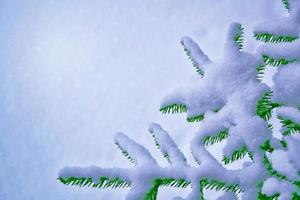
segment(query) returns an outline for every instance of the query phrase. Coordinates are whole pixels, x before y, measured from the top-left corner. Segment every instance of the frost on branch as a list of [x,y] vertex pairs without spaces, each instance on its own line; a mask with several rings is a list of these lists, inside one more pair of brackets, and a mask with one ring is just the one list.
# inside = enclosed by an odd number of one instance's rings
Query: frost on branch
[[[199,75],[200,82],[187,88],[179,89],[171,93],[163,99],[160,110],[163,114],[176,113],[186,113],[188,123],[199,123],[199,129],[191,142],[191,153],[197,165],[190,165],[169,134],[158,124],[152,123],[149,127],[149,131],[157,147],[170,164],[167,168],[159,166],[148,150],[122,133],[117,133],[114,138],[115,143],[125,157],[134,164],[134,168],[111,168],[107,169],[95,166],[87,167],[66,167],[59,172],[59,180],[66,185],[88,186],[98,188],[113,187],[111,188],[130,187],[126,200],[155,200],[160,186],[179,187],[191,187],[191,192],[186,199],[191,200],[205,199],[204,190],[208,189],[217,191],[221,190],[225,193],[218,199],[237,199],[239,192],[242,199],[248,200],[259,199],[267,200],[272,199],[300,199],[300,163],[298,155],[300,151],[300,109],[300,75],[299,53],[300,47],[298,38],[300,25],[300,1],[290,1],[284,0],[283,4],[289,10],[289,16],[272,22],[263,23],[257,26],[254,32],[254,38],[262,42],[256,53],[252,54],[242,51],[243,45],[243,27],[236,22],[230,25],[222,59],[216,62],[211,61],[191,38],[187,37],[182,38],[181,44]],[[220,162],[207,150],[208,146],[222,141],[227,141],[223,151],[223,157]],[[274,85],[270,86],[262,82],[264,70],[267,65],[279,68],[273,78]],[[251,162],[245,162],[240,169],[230,170],[225,166],[247,156]],[[279,119],[281,137],[275,136],[271,118]],[[184,199],[180,197],[174,199]]]

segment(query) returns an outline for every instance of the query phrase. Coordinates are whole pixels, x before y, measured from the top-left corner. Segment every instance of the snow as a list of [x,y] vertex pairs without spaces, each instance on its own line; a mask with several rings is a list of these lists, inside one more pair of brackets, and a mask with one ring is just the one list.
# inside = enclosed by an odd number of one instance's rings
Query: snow
[[138,144],[134,141],[128,138],[128,136],[120,132],[117,132],[114,137],[115,143],[117,143],[120,147],[123,150],[127,151],[128,154],[132,157],[133,161],[136,165],[156,165],[156,161],[154,159],[151,155],[149,151],[142,146]]
[[297,169],[295,168],[294,167],[289,159],[288,154],[288,152],[281,150],[276,150],[270,154],[270,160],[271,158],[273,168],[282,174],[287,176],[290,179],[297,179],[298,175]]
[[300,4],[298,0],[289,0],[290,8],[290,13],[288,17],[283,17],[267,22],[261,23],[255,27],[254,32],[255,33],[267,33],[275,35],[280,35],[298,37],[299,32],[300,18]]
[[289,107],[283,106],[285,107],[281,107],[276,109],[276,113],[278,116],[282,116],[283,117],[291,120],[296,123],[300,124],[300,113],[299,109],[293,107]]
[[300,92],[299,88],[300,86],[300,82],[298,81],[300,77],[300,74],[298,73],[300,69],[300,65],[296,63],[292,64],[289,64],[289,65],[282,68],[279,68],[277,73],[274,75],[273,80],[274,84],[273,89],[274,94],[273,97],[274,101],[278,102],[283,103],[288,106],[295,106],[295,107],[299,106],[300,98]]
[[206,63],[210,62],[209,58],[203,52],[198,45],[198,44],[193,41],[190,37],[186,36],[182,38],[181,41],[182,44],[190,56],[193,63],[199,68],[203,71],[204,71],[204,67]]
[[294,191],[292,187],[291,189],[291,186],[282,181],[280,181],[277,179],[273,178],[269,178],[265,183],[265,184],[262,189],[262,192],[270,196],[271,196],[279,192],[281,193],[280,197],[277,199],[282,200],[292,199],[290,193]]
[[160,148],[163,155],[167,155],[171,165],[178,166],[187,166],[186,159],[182,153],[178,148],[178,147],[174,142],[167,132],[164,130],[162,128],[159,124],[153,123],[151,124],[150,125],[149,130],[153,135],[153,136],[159,145],[159,149]]
[[237,199],[235,195],[233,194],[235,193],[225,193],[225,194],[217,199],[218,200],[232,200]]

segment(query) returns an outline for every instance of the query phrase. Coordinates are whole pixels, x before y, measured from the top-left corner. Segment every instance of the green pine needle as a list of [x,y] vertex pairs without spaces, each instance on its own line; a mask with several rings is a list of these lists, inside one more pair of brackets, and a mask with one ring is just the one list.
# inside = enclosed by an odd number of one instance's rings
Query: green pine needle
[[261,41],[267,43],[269,42],[274,43],[288,42],[292,42],[297,39],[299,38],[294,36],[279,35],[275,35],[267,33],[255,33],[254,36],[256,40]]
[[164,114],[168,114],[172,113],[172,114],[176,113],[180,113],[187,112],[187,106],[183,104],[179,104],[173,103],[175,104],[168,105],[161,108],[160,107],[160,111]]
[[236,193],[240,193],[243,192],[241,188],[240,188],[238,184],[228,184],[224,182],[217,180],[208,180],[207,178],[200,180],[200,185],[202,189],[206,189],[220,191],[220,190],[223,191],[229,192],[228,191]]
[[292,200],[299,200],[300,198],[300,194],[299,194],[295,192],[293,193],[292,194]]
[[111,179],[107,177],[104,176],[99,178],[98,183],[94,183],[91,177],[88,178],[84,177],[71,177],[67,178],[59,177],[58,180],[65,185],[73,185],[81,187],[87,186],[85,187],[102,188],[109,188],[107,187],[114,188],[122,188],[129,187],[130,185],[130,183],[123,180],[117,177],[118,178]]
[[202,77],[204,76],[204,72],[203,71],[194,60],[191,56],[191,52],[186,47],[183,42],[182,40],[181,42],[182,47],[183,45],[184,50],[186,53],[189,59],[190,60],[191,60],[193,66],[198,74]]
[[121,145],[117,142],[114,143],[117,145],[117,146],[121,151],[124,156],[132,163],[136,164],[133,159],[125,149],[123,149]]
[[275,170],[273,168],[271,163],[265,154],[264,159],[264,165],[266,168],[269,174],[269,175],[274,176],[282,180],[285,180],[289,182],[293,182],[289,180],[285,175],[281,174]]
[[259,182],[257,185],[257,187],[259,190],[259,192],[257,194],[257,199],[260,200],[277,200],[280,195],[280,193],[275,193],[274,195],[270,196],[268,196],[262,193],[263,182]]
[[218,143],[224,140],[225,139],[227,139],[228,135],[228,129],[223,129],[225,130],[220,131],[218,135],[214,136],[208,136],[204,137],[203,141],[203,145],[205,146],[212,145],[216,143]]
[[240,24],[238,31],[234,37],[234,39],[237,43],[238,44],[238,48],[241,50],[243,49],[244,33],[244,29]]
[[285,8],[289,11],[290,11],[290,9],[289,0],[282,0],[282,2]]
[[266,155],[264,155],[264,165],[267,170],[269,174],[269,175],[274,176],[280,179],[288,182],[298,187],[299,190],[300,188],[300,181],[297,180],[295,181],[289,179],[284,175],[280,173],[273,168],[272,163],[271,163]]
[[275,194],[271,196],[268,196],[264,194],[261,192],[259,192],[257,197],[258,199],[259,200],[277,200],[279,198],[280,194],[278,193]]
[[283,140],[280,141],[280,142],[283,148],[284,146],[285,150],[288,146],[287,142]]
[[152,187],[149,192],[145,194],[144,200],[156,200],[158,192],[159,187],[164,186],[174,187],[179,188],[185,188],[190,185],[190,182],[188,182],[183,179],[165,178],[158,178],[153,181]]
[[[272,153],[274,150],[274,149],[270,144],[270,140],[268,140],[264,142],[260,147],[260,149],[266,152]],[[280,143],[282,147],[286,149],[288,146],[287,142],[284,140],[280,140]]]
[[236,150],[232,153],[231,157],[227,158],[224,154],[222,160],[224,163],[226,165],[233,162],[237,160],[239,160],[243,158],[248,154],[248,156],[249,156],[251,160],[253,160],[253,156],[251,152],[249,152],[248,148],[245,146],[241,147],[240,149]]
[[[187,121],[190,123],[199,122],[203,120],[204,120],[204,114],[198,114],[200,115],[196,115],[191,117],[187,117]],[[220,111],[221,109],[222,108],[219,108],[211,110],[216,113]]]
[[256,67],[257,75],[257,81],[258,79],[261,83],[262,82],[264,75],[266,67],[266,65],[260,65]]
[[299,190],[300,188],[300,180],[296,180],[298,181],[294,181],[293,184],[297,186]]
[[274,149],[270,144],[270,140],[268,140],[264,142],[260,147],[263,151],[267,152],[272,153]]
[[188,117],[187,120],[189,123],[198,122],[202,121],[204,119],[204,115],[202,114],[198,115],[192,117]]
[[150,133],[154,140],[155,144],[157,148],[157,149],[161,150],[161,152],[168,162],[169,163],[171,163],[171,161],[167,152],[163,152],[161,149],[160,145],[157,140],[157,139],[153,133],[153,131],[149,130]]
[[289,119],[285,118],[281,116],[277,116],[277,117],[280,121],[282,125],[285,129],[283,133],[281,133],[285,136],[289,136],[295,134],[300,133],[300,124],[298,124]]
[[268,91],[270,92],[266,92],[261,99],[259,99],[256,110],[256,114],[266,121],[267,121],[271,118],[272,114],[272,110],[275,108],[282,106],[282,104],[276,103],[271,101],[272,91]]
[[273,58],[267,55],[263,55],[263,59],[266,65],[270,65],[271,66],[276,67],[280,65],[286,65],[288,64],[296,61],[295,59],[291,60],[288,60],[284,58],[276,59]]

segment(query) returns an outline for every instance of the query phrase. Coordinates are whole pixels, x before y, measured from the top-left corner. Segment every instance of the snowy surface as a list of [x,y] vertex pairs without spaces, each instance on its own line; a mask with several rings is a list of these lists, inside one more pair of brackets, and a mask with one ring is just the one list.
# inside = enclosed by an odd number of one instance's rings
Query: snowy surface
[[[260,0],[242,2],[238,0],[204,1],[117,1],[73,1],[69,0],[53,1],[13,1],[0,1],[0,96],[1,117],[0,166],[0,199],[13,200],[68,199],[72,200],[91,199],[122,199],[127,191],[123,190],[116,192],[64,186],[56,180],[59,169],[67,165],[76,165],[85,166],[94,165],[106,167],[117,166],[130,166],[113,145],[113,134],[118,131],[123,131],[137,141],[150,147],[152,155],[158,155],[147,129],[149,122],[156,121],[162,124],[172,135],[176,143],[186,156],[189,152],[189,142],[194,136],[197,127],[186,124],[184,116],[163,116],[158,112],[160,100],[171,89],[194,81],[197,76],[186,57],[179,42],[182,36],[190,35],[200,44],[202,49],[213,59],[220,57],[225,40],[227,27],[231,21],[239,21],[246,29],[246,40],[252,36],[251,28],[259,22],[280,17],[285,13],[280,1]],[[177,194],[169,191],[159,195],[159,199],[169,199]],[[246,43],[246,50],[252,51],[257,43]],[[163,165],[168,165],[162,157],[158,162]],[[269,12],[264,12],[267,5]],[[216,199],[211,192],[211,199]]]

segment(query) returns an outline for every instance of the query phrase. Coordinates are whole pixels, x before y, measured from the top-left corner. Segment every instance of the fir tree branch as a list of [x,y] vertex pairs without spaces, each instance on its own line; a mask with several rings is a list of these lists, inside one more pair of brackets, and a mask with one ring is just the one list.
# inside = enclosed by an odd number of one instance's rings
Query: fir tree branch
[[257,81],[258,79],[261,83],[262,82],[264,75],[266,67],[266,65],[260,65],[256,67],[257,75]]
[[282,2],[285,8],[289,11],[290,11],[290,9],[289,0],[282,0]]
[[300,194],[295,192],[293,193],[292,194],[292,200],[299,200],[300,198]]
[[[155,144],[157,148],[157,149],[161,150],[160,144],[158,142],[155,136],[151,130],[149,131],[151,135],[153,138]],[[162,150],[161,152],[168,162],[169,163],[170,163],[170,159],[168,153],[164,151],[164,153]]]
[[146,193],[144,200],[156,200],[158,192],[159,187],[164,186],[174,187],[179,188],[185,188],[190,185],[190,183],[183,179],[165,178],[157,178],[159,179],[155,179],[152,184],[152,187],[148,193]]
[[136,165],[137,163],[134,162],[134,160],[125,149],[123,149],[121,145],[117,142],[115,141],[116,146],[121,150],[123,156],[127,159],[132,163]]
[[271,196],[268,196],[260,192],[259,192],[257,197],[258,199],[259,200],[277,200],[279,198],[280,194],[278,193],[275,194]]
[[194,116],[190,117],[187,117],[187,122],[191,123],[195,122],[199,122],[203,120],[204,119],[204,115],[202,114]]
[[266,166],[267,172],[268,170],[269,175],[274,176],[282,180],[288,181],[289,182],[293,182],[290,180],[284,175],[276,171],[273,167],[267,156],[265,154],[264,159],[264,163],[263,161],[265,168]]
[[255,33],[254,36],[256,40],[261,41],[267,43],[269,42],[274,43],[288,42],[292,42],[296,40],[297,39],[299,38],[294,36],[279,35],[275,35],[268,33]]
[[98,179],[98,183],[94,183],[92,178],[90,176],[89,178],[85,177],[69,177],[67,178],[59,177],[58,180],[65,185],[72,185],[82,187],[87,186],[85,187],[102,188],[109,188],[107,187],[114,188],[122,188],[129,187],[130,185],[130,183],[123,180],[117,177],[118,178],[111,179],[107,177],[103,176]]
[[274,149],[270,144],[270,140],[268,140],[264,142],[260,147],[263,151],[271,153],[275,150]]
[[180,113],[187,112],[187,106],[183,104],[178,104],[174,103],[176,104],[167,105],[161,108],[160,107],[160,111],[164,114],[168,114],[172,113],[172,114],[176,113]]
[[240,149],[236,150],[232,153],[231,157],[226,157],[224,154],[222,160],[224,163],[226,165],[233,162],[237,160],[239,160],[243,158],[248,154],[249,158],[252,160],[253,160],[253,156],[251,152],[249,152],[248,148],[245,146],[241,147]]
[[278,107],[282,106],[282,104],[276,103],[271,101],[272,91],[268,91],[270,92],[266,92],[261,99],[260,98],[257,104],[256,113],[259,117],[260,117],[266,121],[267,121],[271,118],[272,112],[273,109]]
[[290,63],[292,63],[296,61],[295,59],[291,60],[288,60],[284,58],[275,59],[267,55],[263,55],[263,59],[266,65],[270,65],[274,67],[276,67],[280,65],[286,65]]
[[195,42],[189,37],[183,37],[180,42],[184,49],[189,59],[190,60],[191,60],[193,66],[198,74],[202,77],[204,76],[203,65],[204,65],[209,62],[210,62],[208,57],[202,51],[196,42]]
[[263,182],[259,182],[257,185],[257,187],[259,190],[258,194],[257,195],[257,199],[260,200],[277,200],[279,198],[280,194],[281,193],[276,193],[271,196],[267,196],[267,195],[262,193]]
[[241,25],[240,23],[236,33],[234,37],[234,41],[235,40],[237,44],[239,49],[241,50],[243,49],[244,35],[244,29]]
[[278,118],[285,129],[283,133],[281,133],[285,136],[289,136],[295,134],[300,133],[300,124],[298,124],[289,119],[285,118],[281,116],[277,116],[277,118]]
[[218,143],[228,138],[228,129],[225,129],[221,131],[217,134],[219,135],[213,136],[208,136],[204,137],[203,141],[203,145],[205,146],[212,145],[216,143]]
[[210,180],[206,178],[200,180],[200,185],[202,189],[206,189],[220,191],[220,190],[223,191],[229,192],[228,191],[236,193],[240,193],[243,192],[239,185],[237,184],[228,184],[224,182],[217,180],[213,180],[215,179]]

